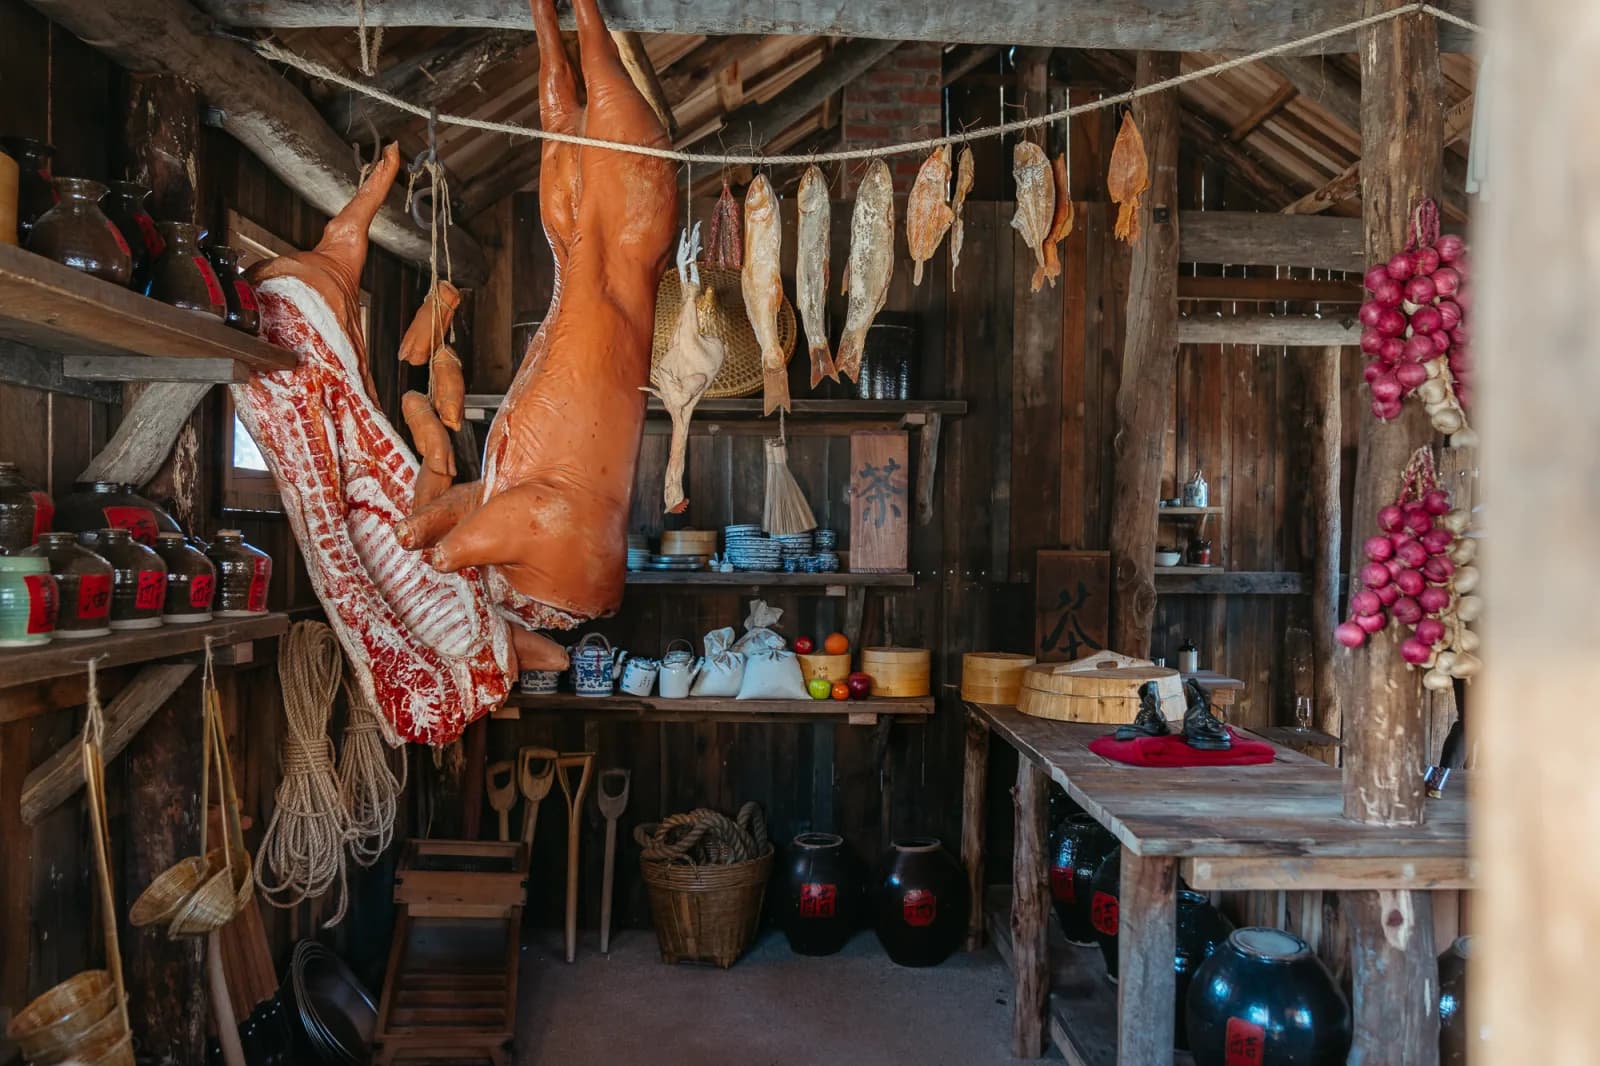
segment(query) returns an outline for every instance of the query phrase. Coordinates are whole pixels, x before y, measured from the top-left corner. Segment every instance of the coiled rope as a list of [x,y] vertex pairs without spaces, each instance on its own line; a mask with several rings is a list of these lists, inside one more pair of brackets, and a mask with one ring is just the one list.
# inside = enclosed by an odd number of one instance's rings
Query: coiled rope
[[407,753],[402,749],[399,777],[391,770],[389,749],[383,738],[378,713],[359,685],[346,679],[348,717],[338,767],[338,785],[340,802],[346,816],[350,855],[362,867],[371,867],[393,841],[399,795],[405,788],[407,773]]
[[764,815],[758,802],[750,801],[743,805],[735,819],[710,808],[699,808],[689,812],[672,815],[658,823],[641,824],[635,827],[634,836],[646,861],[694,865],[727,864],[749,861],[765,854],[770,846]]

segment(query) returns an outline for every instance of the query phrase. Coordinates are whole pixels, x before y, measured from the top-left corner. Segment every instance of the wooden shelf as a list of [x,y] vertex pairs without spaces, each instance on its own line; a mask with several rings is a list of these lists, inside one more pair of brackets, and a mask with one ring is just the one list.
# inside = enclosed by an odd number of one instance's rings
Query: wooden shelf
[[1156,589],[1159,594],[1170,595],[1232,594],[1239,595],[1297,595],[1304,593],[1306,582],[1303,574],[1292,572],[1226,571],[1219,567],[1156,567]]
[[626,580],[627,585],[675,589],[727,588],[787,588],[810,589],[829,595],[844,595],[847,588],[876,587],[912,587],[917,583],[913,573],[862,573],[842,572],[817,574],[776,572],[648,571],[629,571]]
[[1158,513],[1162,516],[1187,516],[1192,517],[1196,516],[1219,515],[1224,514],[1224,509],[1220,507],[1158,507]]
[[570,694],[541,696],[513,693],[494,717],[518,720],[523,713],[570,713],[653,722],[774,722],[838,721],[859,725],[876,725],[880,717],[914,721],[931,716],[935,710],[934,698],[850,700],[740,700],[729,698],[697,698],[671,699],[617,695],[606,697],[580,697]]
[[218,619],[205,623],[166,625],[153,629],[116,632],[106,637],[75,640],[58,639],[37,647],[0,649],[0,689],[85,673],[89,661],[94,658],[99,669],[160,660],[203,651],[209,636],[215,648],[278,636],[287,630],[290,618],[282,612],[250,617]]
[[0,245],[0,338],[42,352],[102,362],[108,370],[92,376],[137,380],[172,379],[156,372],[172,360],[208,360],[233,369],[232,377],[242,379],[245,370],[287,369],[297,364],[294,353],[229,328],[215,318],[182,310],[12,246]]
[[[919,421],[929,415],[958,418],[967,412],[967,402],[958,400],[913,400],[795,399],[787,417],[799,421],[878,419],[896,419]],[[695,420],[763,419],[762,400],[758,397],[702,400],[696,407]],[[465,400],[467,418],[476,421],[488,421],[503,401],[503,394],[468,394]],[[647,417],[666,419],[666,410],[659,400],[653,397],[648,400]]]

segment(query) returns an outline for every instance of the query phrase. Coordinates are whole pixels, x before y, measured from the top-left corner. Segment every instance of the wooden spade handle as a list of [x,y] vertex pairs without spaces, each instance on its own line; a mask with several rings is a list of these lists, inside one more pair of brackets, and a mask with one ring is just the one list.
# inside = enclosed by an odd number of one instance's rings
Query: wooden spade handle
[[[575,961],[577,910],[579,836],[582,806],[589,786],[594,758],[594,752],[565,753],[555,761],[556,776],[560,783],[568,807],[567,880],[565,927],[565,956],[568,963]],[[567,771],[574,767],[581,767],[578,785],[573,788]]]
[[498,815],[498,840],[509,841],[509,812],[516,802],[517,792],[513,762],[503,759],[488,766],[485,773],[485,786],[490,806]]

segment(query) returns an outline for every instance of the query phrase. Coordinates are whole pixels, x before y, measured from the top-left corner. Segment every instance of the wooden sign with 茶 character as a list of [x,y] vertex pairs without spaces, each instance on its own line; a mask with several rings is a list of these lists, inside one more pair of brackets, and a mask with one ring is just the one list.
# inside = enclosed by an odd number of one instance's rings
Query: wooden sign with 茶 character
[[1040,662],[1069,662],[1109,648],[1111,566],[1110,553],[1105,551],[1051,550],[1038,551],[1036,565],[1035,599],[1036,609],[1035,636],[1035,657]]
[[910,510],[909,499],[909,435],[903,431],[878,432],[859,432],[851,434],[851,469],[850,492],[851,518],[850,570],[854,572],[902,572],[907,569]]

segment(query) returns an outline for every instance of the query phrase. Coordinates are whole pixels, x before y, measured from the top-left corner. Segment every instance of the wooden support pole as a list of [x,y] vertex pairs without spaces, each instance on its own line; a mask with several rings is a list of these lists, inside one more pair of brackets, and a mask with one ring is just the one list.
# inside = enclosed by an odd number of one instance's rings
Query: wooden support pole
[[1176,997],[1173,961],[1176,950],[1176,862],[1172,858],[1139,856],[1126,847],[1121,851],[1120,884],[1117,929],[1119,969],[1117,1066],[1168,1066],[1173,1060],[1175,1018],[1171,1005]]
[[1431,891],[1352,891],[1341,894],[1341,905],[1347,917],[1350,937],[1354,1042],[1350,1062],[1402,1062],[1419,1066],[1437,1066],[1439,1061],[1437,1000],[1438,982]]
[[986,790],[989,742],[989,730],[985,723],[968,710],[965,714],[961,843],[961,858],[967,874],[969,890],[969,914],[965,946],[968,951],[980,950],[984,942],[985,911],[984,904],[985,884]]
[[[1150,166],[1151,184],[1140,206],[1142,236],[1132,253],[1125,347],[1116,403],[1115,469],[1110,536],[1114,576],[1112,648],[1140,657],[1148,655],[1156,600],[1154,567],[1165,426],[1174,395],[1177,353],[1177,274],[1179,239],[1177,210],[1178,100],[1171,92],[1141,97],[1134,103],[1134,118],[1142,133]],[[1170,52],[1140,52],[1136,80],[1142,86],[1177,75],[1180,55]]]
[[1341,347],[1330,347],[1313,353],[1307,368],[1307,410],[1310,434],[1310,483],[1313,548],[1312,578],[1313,710],[1315,727],[1333,736],[1341,736],[1342,719],[1336,662],[1339,647],[1332,635],[1340,620],[1339,584],[1342,519],[1340,508],[1342,416],[1340,382]]
[[1012,1052],[1019,1059],[1038,1059],[1043,1053],[1047,1004],[1049,992],[1048,927],[1051,900],[1047,855],[1048,777],[1027,756],[1020,756],[1014,793],[1015,811],[1015,836],[1013,858],[1013,893],[1011,920],[1015,983]]

